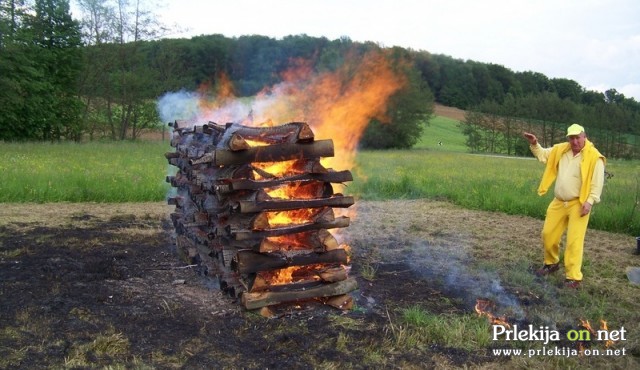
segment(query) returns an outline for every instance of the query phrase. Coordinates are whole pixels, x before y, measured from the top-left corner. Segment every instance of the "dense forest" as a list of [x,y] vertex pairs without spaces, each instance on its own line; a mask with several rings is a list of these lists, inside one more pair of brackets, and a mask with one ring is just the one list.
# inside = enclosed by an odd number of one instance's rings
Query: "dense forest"
[[230,38],[219,34],[197,36],[190,39],[161,38],[165,28],[143,2],[77,0],[82,19],[72,19],[68,0],[0,0],[0,140],[9,141],[31,140],[56,140],[135,139],[146,130],[162,127],[156,109],[156,100],[166,92],[183,90],[195,91],[204,87],[214,88],[222,76],[232,82],[237,96],[249,97],[278,82],[292,60],[303,58],[310,62],[316,71],[335,70],[349,57],[360,56],[370,52],[384,53],[409,81],[405,88],[396,93],[389,108],[390,125],[370,124],[361,142],[363,146],[373,148],[406,148],[414,144],[432,113],[433,102],[464,109],[470,112],[461,125],[471,151],[513,154],[524,154],[528,151],[519,135],[522,129],[532,130],[546,145],[563,139],[563,129],[570,123],[579,122],[590,129],[588,134],[608,156],[622,158],[640,158],[640,103],[612,89],[605,92],[589,91],[571,79],[551,78],[533,71],[515,72],[504,66],[457,59],[424,51],[399,48],[384,48],[375,43],[358,43],[346,38],[332,40],[304,35],[293,35],[278,39],[257,35]]

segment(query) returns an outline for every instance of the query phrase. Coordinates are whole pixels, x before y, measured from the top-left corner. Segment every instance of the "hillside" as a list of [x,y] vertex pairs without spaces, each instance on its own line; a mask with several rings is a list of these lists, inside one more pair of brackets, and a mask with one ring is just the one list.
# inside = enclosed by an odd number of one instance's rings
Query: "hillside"
[[434,106],[434,115],[439,116],[445,117],[459,121],[463,121],[466,111],[454,107],[450,107],[435,103]]

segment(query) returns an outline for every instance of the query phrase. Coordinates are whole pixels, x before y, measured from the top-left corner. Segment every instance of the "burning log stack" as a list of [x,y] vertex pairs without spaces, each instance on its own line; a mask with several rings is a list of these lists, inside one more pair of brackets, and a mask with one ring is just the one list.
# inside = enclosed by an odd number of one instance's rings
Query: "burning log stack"
[[348,293],[358,288],[355,279],[348,277],[348,246],[340,245],[328,229],[348,227],[349,217],[335,215],[334,208],[351,206],[354,202],[352,197],[334,193],[332,184],[352,181],[351,172],[324,168],[319,161],[324,157],[334,157],[333,140],[315,140],[313,132],[305,122],[294,122],[278,126],[256,128],[235,124],[220,125],[212,122],[199,126],[180,121],[170,124],[174,131],[171,145],[176,150],[165,154],[170,164],[178,168],[176,175],[166,179],[177,191],[177,195],[167,201],[176,207],[171,216],[175,229],[178,249],[189,262],[204,265],[209,275],[216,276],[222,290],[241,301],[245,308],[250,309],[310,299],[320,299],[324,302],[343,309],[351,308],[351,298]]

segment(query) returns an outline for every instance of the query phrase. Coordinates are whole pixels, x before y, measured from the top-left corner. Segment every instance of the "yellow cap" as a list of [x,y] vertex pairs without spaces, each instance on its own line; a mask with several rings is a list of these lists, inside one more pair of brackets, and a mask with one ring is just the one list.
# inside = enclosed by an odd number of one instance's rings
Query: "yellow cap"
[[577,124],[573,124],[567,128],[567,136],[579,135],[580,133],[585,132],[584,128],[581,125]]

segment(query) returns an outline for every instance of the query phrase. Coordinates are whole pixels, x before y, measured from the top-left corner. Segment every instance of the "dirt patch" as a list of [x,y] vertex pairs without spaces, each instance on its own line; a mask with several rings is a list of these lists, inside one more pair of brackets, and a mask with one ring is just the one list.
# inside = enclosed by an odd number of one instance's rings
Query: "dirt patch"
[[[188,266],[178,259],[167,217],[172,207],[157,203],[112,205],[92,204],[2,205],[0,218],[0,368],[97,368],[112,365],[165,368],[372,368],[494,367],[509,359],[491,356],[488,349],[466,349],[438,344],[398,349],[401,309],[414,306],[438,315],[468,315],[477,296],[489,297],[502,306],[510,305],[505,296],[521,305],[543,309],[541,297],[520,291],[506,283],[496,289],[497,274],[482,272],[477,260],[490,260],[507,249],[525,250],[518,258],[532,265],[539,261],[538,236],[542,222],[528,218],[460,209],[445,202],[421,200],[359,202],[353,224],[341,238],[353,245],[353,274],[361,287],[353,295],[357,308],[344,312],[312,302],[273,307],[274,318],[268,319],[255,312],[249,312],[216,289],[216,280],[200,273],[197,266]],[[593,233],[604,248],[628,242],[629,237],[604,233]]]
[[434,114],[437,116],[441,116],[449,118],[460,121],[463,121],[465,117],[466,111],[453,107],[444,106],[439,104],[434,104]]

